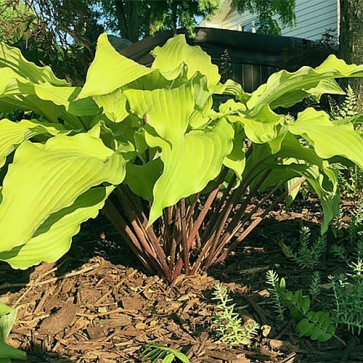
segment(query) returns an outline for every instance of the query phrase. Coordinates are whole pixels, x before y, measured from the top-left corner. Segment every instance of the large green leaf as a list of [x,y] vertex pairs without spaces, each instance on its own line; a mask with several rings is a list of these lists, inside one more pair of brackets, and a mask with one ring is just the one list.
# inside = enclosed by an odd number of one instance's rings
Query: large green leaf
[[34,87],[34,92],[37,97],[42,100],[46,101],[50,101],[56,105],[63,106],[66,111],[73,115],[77,116],[92,115],[99,113],[99,108],[95,102],[91,98],[81,99],[76,99],[81,90],[79,87],[56,87],[50,84],[43,84],[39,85],[35,84]]
[[13,308],[11,308],[5,304],[1,302],[0,303],[0,342],[5,342],[11,330],[13,324],[16,318],[17,310]]
[[46,144],[33,144],[27,141],[22,143],[16,151],[13,163],[9,167],[8,173],[4,179],[2,192],[3,198],[0,208],[0,251],[9,251],[15,247],[23,245],[31,239],[39,226],[53,213],[72,205],[78,196],[82,194],[92,187],[105,182],[112,184],[118,184],[123,181],[125,174],[125,162],[121,155],[106,147],[100,139],[87,134],[80,134],[73,136],[58,135],[48,140]]
[[355,163],[360,167],[363,168],[363,140],[359,133],[355,131],[353,125],[349,123],[345,124],[337,124],[330,121],[329,117],[324,111],[317,111],[313,108],[309,108],[298,114],[297,120],[289,125],[289,131],[296,135],[300,135],[306,139],[314,148],[316,152],[321,158],[328,159],[339,155]]
[[68,82],[60,79],[56,77],[50,67],[46,66],[44,67],[40,67],[31,62],[27,61],[22,55],[19,49],[7,45],[3,43],[0,43],[0,68],[8,67],[17,74],[22,77],[27,79],[33,83],[49,83],[56,86],[69,86]]
[[[281,150],[275,155],[283,161],[279,164],[285,164],[287,175],[291,178],[298,176],[304,176],[309,184],[317,194],[322,205],[324,217],[321,228],[323,234],[327,229],[329,224],[332,220],[339,212],[339,198],[337,174],[335,170],[331,167],[327,161],[321,159],[314,150],[304,146],[291,134],[288,132],[282,143]],[[283,173],[277,169],[275,178],[279,178],[282,182]],[[274,175],[270,175],[269,179],[269,183],[273,183]]]
[[320,83],[323,81],[335,78],[358,77],[363,77],[363,65],[358,66],[354,65],[347,65],[344,61],[337,58],[333,55],[330,55],[325,62],[315,69],[306,66],[301,68],[297,71],[292,73],[284,70],[271,75],[266,84],[260,86],[257,90],[253,92],[250,98],[247,102],[247,105],[250,110],[251,117],[258,114],[262,108],[268,106],[274,109],[280,106],[288,107],[300,101],[311,93],[317,100],[324,92],[336,93],[340,94],[343,92],[337,88],[335,82],[333,87],[331,82],[329,88],[326,82]]
[[8,306],[0,301],[0,363],[11,363],[11,359],[25,360],[27,355],[23,352],[8,345],[5,342],[12,328],[14,322],[16,318],[17,310]]
[[60,132],[62,132],[63,127],[58,124],[41,124],[33,120],[23,120],[19,122],[14,122],[7,119],[2,119],[4,120],[0,120],[0,169],[4,164],[7,156],[19,145],[23,142],[38,134],[44,134],[55,135]]
[[178,77],[183,68],[183,64],[187,64],[188,70],[187,75],[190,80],[197,71],[206,76],[208,86],[216,85],[219,81],[220,77],[217,66],[212,64],[211,57],[198,46],[189,46],[186,41],[185,36],[181,34],[169,39],[163,47],[157,47],[151,52],[155,59],[152,66],[153,69],[159,69],[167,79],[174,79]]
[[127,173],[124,181],[135,194],[140,196],[146,200],[152,202],[153,198],[153,188],[155,183],[162,173],[163,167],[160,157],[142,165],[137,165],[129,163],[127,166]]
[[171,146],[162,139],[146,135],[146,140],[151,147],[159,147],[162,149],[161,158],[164,164],[164,168],[163,173],[155,184],[153,192],[154,198],[149,219],[149,224],[151,224],[161,215],[162,211],[165,207],[173,205],[182,198],[187,197],[202,190],[207,184],[219,174],[225,158],[232,151],[234,131],[233,128],[226,120],[222,119],[215,126],[203,131],[193,131],[187,134],[176,143]]
[[182,86],[178,88],[166,89],[158,89],[150,91],[134,90],[125,90],[124,93],[130,104],[131,110],[136,113],[139,117],[144,119],[147,124],[154,128],[160,137],[172,142],[179,140],[183,136],[187,129],[190,116],[194,109],[194,104],[193,89],[190,84],[189,86]]
[[79,100],[76,98],[80,91],[80,87],[60,86],[55,86],[49,83],[35,84],[19,76],[9,68],[0,69],[0,110],[4,111],[19,110],[32,111],[43,116],[51,122],[58,122],[60,118],[70,123],[72,128],[83,128],[82,124],[76,116],[95,115],[100,112],[99,108],[95,102],[90,98]]
[[[261,118],[255,119],[248,116],[248,113],[240,113],[238,121],[244,125],[244,131],[248,139],[255,143],[266,143],[271,142],[282,137],[285,133],[286,129],[285,124],[285,118],[270,111],[266,108],[264,108],[261,113],[264,115]],[[263,117],[267,115],[265,114],[269,114],[269,117]],[[238,120],[234,117],[234,121]],[[277,149],[280,147],[278,145]]]
[[126,104],[127,100],[121,90],[116,90],[116,91],[107,95],[101,96],[95,96],[93,97],[98,106],[102,108],[104,113],[108,119],[114,122],[120,122],[124,120],[129,114],[126,108]]
[[187,71],[187,66],[185,65],[181,67],[180,73],[177,78],[173,79],[167,79],[159,69],[152,69],[151,73],[149,73],[139,78],[134,81],[129,83],[122,88],[123,90],[128,89],[151,90],[159,89],[164,88],[166,89],[177,88],[184,84],[188,82]]
[[223,162],[225,166],[234,171],[238,179],[241,179],[246,163],[244,146],[244,142],[245,138],[242,132],[235,132],[233,143],[233,148],[230,154],[226,156]]
[[125,85],[153,71],[152,70],[125,57],[118,53],[108,40],[106,32],[100,36],[98,40],[95,58],[88,70],[85,84],[78,98],[84,98],[88,96],[99,96],[108,94]]
[[3,342],[0,342],[0,363],[11,363],[11,359],[18,360],[26,360],[26,353],[14,348]]
[[91,218],[95,218],[98,214],[108,196],[114,188],[112,185],[108,187],[98,187],[90,189],[78,197],[72,205],[50,215],[45,222],[40,225],[34,233],[32,238],[25,244],[14,248],[10,251],[0,252],[0,260],[6,261],[14,268],[24,269],[42,262],[54,262],[62,256],[69,250],[73,236],[79,232],[80,224]]

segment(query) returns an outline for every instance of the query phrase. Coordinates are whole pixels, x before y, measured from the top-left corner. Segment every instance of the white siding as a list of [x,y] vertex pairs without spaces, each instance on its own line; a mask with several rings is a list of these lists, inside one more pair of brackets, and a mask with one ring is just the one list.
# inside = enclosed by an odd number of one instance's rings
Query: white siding
[[[295,10],[296,18],[296,26],[292,28],[282,28],[282,35],[286,36],[299,37],[314,40],[319,40],[326,29],[335,29],[334,35],[337,35],[339,25],[338,22],[338,4],[339,0],[296,0],[296,6]],[[256,20],[256,16],[248,13],[239,14],[236,9],[232,8],[229,12],[224,11],[226,14],[222,21],[218,17],[218,24],[211,19],[211,21],[207,22],[206,21],[204,26],[217,27],[233,30],[242,30],[242,26]]]
[[316,0],[296,0],[296,7],[295,11],[296,17],[296,27],[292,28],[286,28],[282,29],[282,35],[305,38],[312,40],[319,40],[326,29],[334,29],[335,33],[333,34],[337,35],[338,23],[338,4],[337,0],[326,0],[322,1]]
[[221,24],[222,29],[237,30],[242,30],[242,26],[251,22],[257,19],[257,16],[251,14],[247,12],[242,14],[238,13],[236,9],[235,8],[230,10],[230,12]]

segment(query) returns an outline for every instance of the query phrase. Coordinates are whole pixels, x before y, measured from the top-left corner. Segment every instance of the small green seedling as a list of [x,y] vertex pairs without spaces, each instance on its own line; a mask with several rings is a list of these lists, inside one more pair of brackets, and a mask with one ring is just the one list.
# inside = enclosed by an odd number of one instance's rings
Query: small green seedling
[[153,343],[155,344],[148,344],[142,354],[143,361],[150,363],[170,363],[175,362],[190,363],[188,357],[179,351],[165,346],[164,345]]

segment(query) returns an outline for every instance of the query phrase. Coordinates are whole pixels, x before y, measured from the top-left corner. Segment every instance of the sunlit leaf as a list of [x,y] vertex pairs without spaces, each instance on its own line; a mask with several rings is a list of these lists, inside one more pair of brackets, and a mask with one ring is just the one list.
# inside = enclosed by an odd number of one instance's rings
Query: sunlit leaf
[[[322,86],[321,81],[335,78],[358,77],[363,77],[363,65],[348,65],[342,60],[331,54],[324,63],[315,69],[310,67],[305,66],[294,72],[288,72],[284,70],[277,72],[270,76],[266,84],[261,85],[257,90],[252,93],[250,98],[247,102],[247,105],[250,110],[251,115],[257,115],[263,107],[269,106],[272,110],[280,106],[285,107],[291,106],[305,98],[311,91],[315,98],[319,100],[321,93],[327,92],[326,82],[319,93],[318,88]],[[327,91],[332,92],[331,86]],[[336,93],[341,94],[338,88]]]
[[233,128],[224,120],[220,120],[217,125],[205,131],[193,131],[187,134],[176,143],[171,146],[159,138],[152,138],[149,134],[146,139],[151,147],[162,147],[161,158],[164,165],[163,173],[155,184],[153,192],[154,199],[150,213],[149,224],[151,224],[161,215],[162,211],[165,207],[173,205],[182,198],[189,196],[202,190],[207,184],[219,174],[225,157],[231,152],[233,146],[232,142],[234,133]]
[[106,32],[100,36],[98,40],[95,58],[88,70],[85,84],[78,98],[84,98],[88,96],[95,96],[106,95],[127,84],[153,71],[152,70],[125,57],[118,53],[108,40]]
[[72,205],[78,197],[92,187],[105,182],[112,184],[120,184],[125,177],[125,162],[119,153],[115,153],[103,145],[101,140],[86,134],[80,134],[75,136],[58,135],[48,140],[46,144],[33,144],[29,142],[23,142],[15,152],[14,160],[9,169],[4,179],[2,192],[3,198],[0,208],[0,251],[9,251],[28,242],[42,223],[53,213]]
[[124,120],[130,113],[126,110],[126,103],[127,99],[121,91],[122,90],[118,90],[114,92],[107,95],[101,96],[95,96],[93,97],[98,106],[102,108],[104,113],[111,121],[115,122],[119,122]]
[[183,136],[187,129],[190,116],[194,109],[193,88],[190,86],[182,86],[182,87],[170,89],[158,89],[150,91],[134,90],[126,90],[124,93],[130,104],[131,110],[136,113],[139,117],[144,119],[147,124],[154,128],[160,137],[170,141],[177,141]]
[[25,78],[33,83],[49,83],[56,86],[67,86],[69,85],[67,81],[57,78],[49,66],[40,67],[31,62],[27,61],[23,56],[18,48],[8,46],[4,43],[0,43],[0,68],[8,67],[9,68],[21,77]]
[[212,64],[210,56],[202,50],[199,46],[195,47],[189,46],[186,41],[185,36],[181,34],[169,39],[163,47],[157,47],[151,52],[155,59],[152,66],[153,69],[159,69],[167,79],[176,79],[181,72],[183,63],[187,65],[188,69],[188,73],[187,74],[189,79],[193,77],[197,71],[206,76],[208,86],[214,85],[218,83],[220,79],[220,77],[217,66]]
[[10,251],[0,252],[0,259],[10,264],[13,268],[24,269],[42,262],[54,262],[66,253],[69,249],[71,245],[72,237],[78,233],[81,223],[91,218],[95,218],[98,214],[99,210],[103,207],[105,200],[113,189],[113,186],[107,187],[99,187],[90,189],[78,197],[72,205],[50,215],[37,229],[30,240],[23,245],[15,247]]
[[308,108],[299,114],[297,120],[289,125],[289,129],[293,134],[302,136],[313,145],[316,152],[321,158],[328,159],[338,155],[352,161],[363,168],[363,140],[359,133],[355,131],[352,124],[336,124],[330,121],[329,117],[324,111],[317,111],[312,108]]
[[35,121],[23,120],[19,122],[14,122],[7,119],[2,119],[4,120],[0,120],[0,166],[1,168],[4,164],[7,156],[19,145],[24,141],[29,139],[34,136],[40,134],[44,134],[55,135],[60,132],[62,132],[62,127],[57,124],[51,125],[41,124]]

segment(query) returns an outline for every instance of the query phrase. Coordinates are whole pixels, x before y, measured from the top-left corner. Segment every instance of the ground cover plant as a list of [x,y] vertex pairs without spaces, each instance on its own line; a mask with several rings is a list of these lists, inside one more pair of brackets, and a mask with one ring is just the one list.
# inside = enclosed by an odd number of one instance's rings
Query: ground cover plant
[[309,107],[294,117],[281,111],[310,96],[319,101],[322,94],[345,94],[334,79],[363,76],[363,66],[349,65],[332,55],[318,68],[304,67],[293,73],[281,71],[271,76],[267,82],[251,94],[247,94],[233,80],[221,84],[218,69],[200,48],[188,46],[183,35],[176,36],[153,51],[154,61],[150,69],[117,54],[104,33],[99,39],[95,59],[90,67],[84,87],[73,87],[63,80],[56,78],[49,67],[40,68],[26,61],[16,49],[1,44],[0,51],[1,82],[0,107],[5,117],[0,121],[1,149],[0,259],[16,268],[24,269],[44,261],[55,261],[65,254],[83,222],[96,216],[101,209],[117,229],[147,269],[173,282],[181,273],[192,274],[220,264],[282,200],[292,201],[303,182],[319,196],[324,213],[322,232],[326,231],[330,222],[339,211],[339,197],[336,165],[353,163],[363,168],[363,141],[352,124],[360,115],[334,120],[326,113]]

